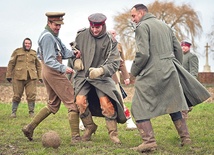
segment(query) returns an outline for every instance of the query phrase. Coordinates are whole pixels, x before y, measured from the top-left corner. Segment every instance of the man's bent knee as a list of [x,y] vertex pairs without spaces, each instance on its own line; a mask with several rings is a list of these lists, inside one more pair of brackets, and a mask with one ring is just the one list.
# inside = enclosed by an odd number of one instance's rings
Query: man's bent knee
[[101,97],[99,98],[102,111],[102,114],[107,117],[109,118],[114,117],[115,113],[115,110],[113,105],[107,96],[103,96],[105,97]]
[[82,95],[77,95],[76,98],[76,104],[78,107],[80,114],[82,114],[86,111],[87,105],[86,96]]

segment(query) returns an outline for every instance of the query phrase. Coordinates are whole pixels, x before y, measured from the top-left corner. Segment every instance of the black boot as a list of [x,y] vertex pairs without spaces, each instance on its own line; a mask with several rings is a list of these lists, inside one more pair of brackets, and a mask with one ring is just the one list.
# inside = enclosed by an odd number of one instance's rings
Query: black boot
[[29,104],[28,102],[29,115],[29,117],[34,117],[34,114],[35,102],[30,102]]
[[12,102],[12,109],[11,118],[16,118],[16,112],[18,108],[19,103],[17,102]]

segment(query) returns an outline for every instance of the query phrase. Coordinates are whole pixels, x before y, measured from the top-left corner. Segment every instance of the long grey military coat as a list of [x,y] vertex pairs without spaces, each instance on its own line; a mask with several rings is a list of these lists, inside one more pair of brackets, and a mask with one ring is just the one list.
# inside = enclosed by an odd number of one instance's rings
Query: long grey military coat
[[[156,19],[154,15],[147,13],[141,20],[141,21],[137,26],[135,32],[135,37],[136,41],[137,49],[136,55],[131,68],[131,73],[136,76],[135,85],[135,90],[131,110],[135,120],[139,120],[148,119],[158,116],[188,109],[187,101],[194,105],[200,103],[209,97],[209,94],[203,86],[186,71],[181,65],[183,57],[181,48],[178,42],[171,29],[167,25],[160,21]],[[191,85],[196,83],[198,91],[204,92],[202,97],[197,93],[199,99],[194,100],[194,96],[191,95],[192,91],[196,91],[195,89],[190,91],[186,85],[185,87],[186,82]],[[186,75],[188,75],[186,79]],[[193,85],[191,88],[195,86]]]
[[183,62],[182,64],[185,69],[193,76],[196,78],[198,77],[198,58],[193,52],[192,54],[189,50],[189,52],[183,54]]
[[[117,123],[126,123],[126,118],[124,112],[122,99],[121,99],[120,95],[116,89],[115,84],[111,77],[119,68],[120,60],[119,52],[117,50],[117,43],[115,39],[115,41],[106,33],[101,36],[97,38],[93,37],[90,33],[89,29],[86,29],[79,32],[75,40],[76,44],[76,48],[77,48],[81,51],[82,59],[84,67],[84,70],[78,71],[74,77],[74,82],[75,96],[77,96],[79,91],[83,88],[85,82],[89,82],[92,86],[87,98],[88,100],[89,108],[93,116],[98,116],[103,117],[98,97],[94,88],[97,88],[108,96],[113,104],[115,109],[117,112]],[[91,79],[87,76],[89,76],[89,67],[94,67],[96,68],[103,67],[104,71],[104,75],[95,79]]]

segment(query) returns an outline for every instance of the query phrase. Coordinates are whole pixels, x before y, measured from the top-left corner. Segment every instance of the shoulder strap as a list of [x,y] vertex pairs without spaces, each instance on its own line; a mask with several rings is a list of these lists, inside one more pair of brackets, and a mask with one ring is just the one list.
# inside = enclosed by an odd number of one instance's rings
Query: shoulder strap
[[[60,57],[61,55],[61,51],[60,53],[61,49],[58,42],[53,35],[49,32],[46,32],[42,34],[39,39],[39,44],[40,42],[43,38],[45,35],[50,34],[55,41],[57,46],[58,54]],[[41,46],[38,47],[41,58],[43,54],[42,55],[42,51],[40,47]]]
[[49,32],[45,32],[45,34],[44,32],[40,38],[39,39],[39,43],[45,35],[50,34],[53,38],[55,41],[56,42],[58,51],[61,51],[61,49],[58,43],[58,42],[53,35]]

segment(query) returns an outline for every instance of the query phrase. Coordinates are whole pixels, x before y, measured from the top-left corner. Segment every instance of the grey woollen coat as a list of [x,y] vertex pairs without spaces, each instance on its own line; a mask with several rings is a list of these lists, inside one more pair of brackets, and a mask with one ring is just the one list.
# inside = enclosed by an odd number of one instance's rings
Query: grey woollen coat
[[[137,50],[135,58],[131,67],[131,73],[136,76],[135,83],[135,91],[132,104],[131,110],[133,117],[137,120],[149,119],[155,117],[165,114],[168,114],[184,110],[188,110],[187,103],[193,105],[200,103],[209,98],[209,94],[205,88],[183,68],[181,64],[183,60],[182,49],[173,32],[166,24],[156,19],[156,17],[150,13],[147,13],[141,20],[138,24],[135,31],[135,35]],[[203,92],[201,97],[199,91]],[[195,86],[198,90],[193,89]],[[188,86],[185,86],[187,82]],[[198,96],[193,96],[197,94]]]
[[[88,106],[93,116],[104,117],[101,112],[102,112],[100,106],[99,99],[94,88],[98,89],[107,95],[113,104],[115,109],[117,113],[117,123],[126,123],[126,118],[124,112],[123,103],[119,93],[117,92],[114,81],[111,77],[118,69],[120,64],[120,58],[119,53],[117,49],[117,43],[108,33],[104,33],[101,37],[96,38],[90,34],[89,27],[88,29],[84,29],[78,33],[75,40],[76,44],[76,48],[81,51],[82,59],[84,67],[84,70],[75,72],[77,73],[74,76],[74,82],[75,96],[77,96],[79,91],[83,88],[85,82],[90,83],[92,87],[87,97]],[[91,79],[87,76],[89,76],[89,69],[91,66],[96,68],[103,67],[104,71],[104,75],[95,79]]]

